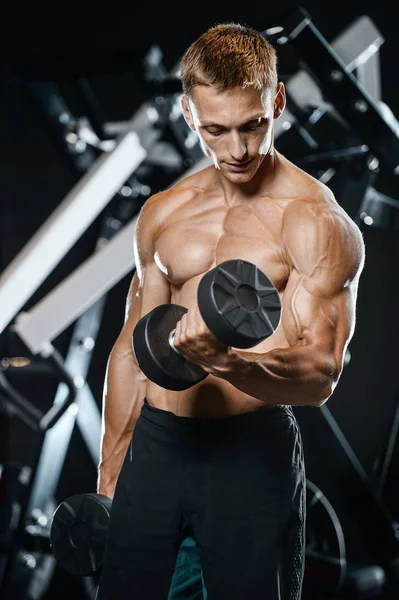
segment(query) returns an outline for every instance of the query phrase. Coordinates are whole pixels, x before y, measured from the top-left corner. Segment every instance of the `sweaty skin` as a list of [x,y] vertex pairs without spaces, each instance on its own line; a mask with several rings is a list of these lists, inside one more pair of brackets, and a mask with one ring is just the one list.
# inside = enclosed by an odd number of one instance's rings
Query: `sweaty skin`
[[[108,389],[112,381],[113,390],[105,393],[101,468],[118,453],[123,455],[145,396],[151,405],[181,416],[219,418],[277,404],[321,406],[331,396],[341,375],[345,351],[354,333],[358,282],[364,263],[364,244],[360,230],[338,203],[329,188],[297,167],[275,149],[273,121],[281,116],[285,105],[284,85],[280,83],[275,93],[262,94],[251,86],[218,93],[211,87],[196,86],[190,100],[183,96],[182,107],[188,125],[198,134],[202,148],[213,164],[148,199],[139,214],[134,246],[136,270],[128,300],[125,322],[109,361],[116,366],[108,378]],[[282,299],[282,319],[272,336],[249,350],[230,348],[218,341],[203,323],[196,303],[198,283],[205,273],[224,261],[239,258],[252,262],[271,279]],[[132,351],[131,338],[136,322],[160,303],[180,304],[190,310],[175,327],[174,344],[184,356],[199,363],[209,373],[207,378],[188,390],[178,392],[164,389],[143,377]],[[112,405],[125,402],[124,418],[118,416]],[[130,373],[120,366],[121,356]]]

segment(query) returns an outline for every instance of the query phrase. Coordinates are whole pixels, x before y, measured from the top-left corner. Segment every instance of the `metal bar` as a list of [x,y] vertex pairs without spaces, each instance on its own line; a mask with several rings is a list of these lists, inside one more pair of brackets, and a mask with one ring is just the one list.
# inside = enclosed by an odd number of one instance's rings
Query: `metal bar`
[[382,164],[395,174],[399,174],[399,139],[391,123],[386,120],[374,99],[348,70],[344,62],[314,25],[309,16],[303,9],[298,9],[287,21],[285,28],[286,33],[304,68],[310,71],[327,98],[331,100],[337,110],[351,127],[362,137],[372,153],[377,156]]
[[368,92],[373,99],[378,103],[381,101],[381,81],[379,54],[375,53],[369,57],[367,61],[359,65],[356,71],[356,75],[359,82]]
[[137,216],[131,222],[124,226],[122,230],[113,236],[111,240],[92,255],[39,302],[35,306],[31,311],[20,313],[17,317],[13,329],[21,338],[33,354],[36,354],[47,341],[52,340],[59,334],[128,273],[134,268],[133,245]]
[[381,33],[370,18],[366,15],[362,15],[352,23],[336,38],[331,42],[331,46],[345,64],[347,69],[352,72],[360,66],[367,63],[372,56],[378,55],[379,48],[385,41]]
[[124,135],[110,154],[103,154],[80,180],[7,268],[0,278],[0,334],[19,310],[85,230],[117,192],[126,180],[147,155],[136,132],[130,131]]
[[[91,357],[90,347],[95,343],[99,328],[106,298],[104,296],[82,315],[75,325],[65,362],[66,369],[71,373],[78,388],[75,403],[47,433],[44,439],[34,482],[32,488],[28,506],[28,514],[35,508],[44,508],[49,498],[52,498],[55,494],[77,417],[82,412],[86,414],[79,418],[82,434],[93,458],[94,464],[99,454],[100,442],[101,418],[99,409],[86,381]],[[65,384],[60,384],[57,389],[53,405],[57,406],[64,401],[67,391]],[[92,341],[89,347],[85,342]]]
[[383,454],[382,461],[376,483],[376,489],[378,494],[382,496],[387,477],[391,464],[392,458],[397,441],[398,437],[399,429],[399,403],[397,403],[395,411],[391,429],[387,442],[386,447]]

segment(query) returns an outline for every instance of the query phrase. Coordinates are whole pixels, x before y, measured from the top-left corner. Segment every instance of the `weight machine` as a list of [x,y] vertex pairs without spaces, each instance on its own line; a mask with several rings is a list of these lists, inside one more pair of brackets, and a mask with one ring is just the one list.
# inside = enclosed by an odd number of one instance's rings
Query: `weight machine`
[[[38,436],[37,454],[30,465],[15,473],[3,464],[0,485],[7,510],[1,531],[0,595],[3,600],[24,598],[40,600],[55,568],[49,547],[48,527],[58,483],[74,427],[78,427],[96,469],[99,460],[101,412],[86,379],[101,324],[107,294],[123,277],[134,271],[133,242],[140,203],[123,202],[124,193],[132,193],[134,174],[142,163],[152,157],[164,165],[172,160],[181,178],[210,164],[181,116],[178,69],[168,73],[163,65],[161,49],[153,47],[142,64],[152,97],[126,123],[100,123],[88,104],[88,119],[77,120],[74,136],[67,138],[77,148],[77,143],[96,152],[76,155],[84,175],[0,277],[0,334],[10,329],[26,348],[27,364],[22,370],[55,375],[60,381],[51,407],[44,415],[9,382],[20,371],[11,357],[1,361],[0,389],[5,415],[22,419]],[[287,108],[275,129],[276,146],[292,160],[335,189],[345,210],[358,222],[366,221],[365,205],[383,203],[385,199],[371,186],[380,167],[399,175],[398,122],[381,99],[378,51],[384,40],[370,19],[362,16],[329,45],[305,11],[299,9],[283,25],[262,32],[281,52],[282,77],[287,88]],[[336,445],[341,449],[367,502],[363,523],[370,518],[378,522],[377,535],[369,534],[370,546],[381,541],[386,555],[371,565],[347,565],[345,551],[345,536],[336,512],[317,484],[308,481],[308,530],[305,592],[321,598],[360,597],[377,595],[385,583],[385,566],[399,556],[399,547],[392,518],[327,407],[319,409]],[[99,214],[104,218],[95,252],[28,312],[20,309]],[[48,117],[59,125],[68,121],[67,109],[53,87],[37,83],[32,88]],[[53,341],[72,324],[73,330],[65,358],[54,348]],[[162,147],[160,121],[175,142],[166,149]],[[95,584],[88,580],[83,583],[86,595],[94,598]],[[333,147],[325,145],[326,133],[333,132]]]

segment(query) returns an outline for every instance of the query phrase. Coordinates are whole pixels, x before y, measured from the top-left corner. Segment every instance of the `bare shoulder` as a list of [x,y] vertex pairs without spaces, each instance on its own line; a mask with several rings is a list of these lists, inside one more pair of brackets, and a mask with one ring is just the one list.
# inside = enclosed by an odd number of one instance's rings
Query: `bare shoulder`
[[147,199],[140,212],[138,221],[147,225],[151,223],[153,227],[162,222],[174,211],[179,208],[182,204],[190,200],[197,195],[203,193],[207,187],[209,179],[209,169],[208,167],[181,179],[164,190],[154,194]]
[[282,156],[281,163],[286,171],[292,187],[296,191],[293,199],[288,205],[284,213],[283,222],[283,227],[291,229],[299,224],[310,231],[315,228],[324,233],[328,233],[333,236],[351,236],[353,240],[359,247],[359,253],[364,253],[363,237],[361,231],[355,222],[341,206],[329,187]]
[[293,200],[287,207],[284,214],[282,231],[285,247],[290,258],[296,262],[301,272],[311,275],[311,270],[315,268],[319,270],[325,269],[331,273],[340,271],[340,280],[352,281],[358,278],[364,266],[365,254],[365,247],[362,233],[357,224],[339,204],[330,188],[315,179],[310,178],[305,187],[305,195]]
[[152,253],[153,249],[153,243],[164,227],[171,215],[185,204],[204,191],[206,187],[208,178],[205,172],[207,168],[182,179],[173,184],[168,188],[152,195],[146,200],[139,213],[137,220],[135,232],[135,250],[144,258],[147,253]]

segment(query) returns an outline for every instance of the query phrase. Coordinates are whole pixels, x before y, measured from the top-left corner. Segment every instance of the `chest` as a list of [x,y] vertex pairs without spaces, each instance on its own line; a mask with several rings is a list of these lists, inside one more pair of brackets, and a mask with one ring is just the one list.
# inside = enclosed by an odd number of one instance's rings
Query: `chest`
[[287,267],[283,259],[281,234],[282,210],[278,206],[265,203],[261,206],[237,206],[228,208],[223,206],[202,209],[182,211],[171,216],[156,241],[155,248],[158,263],[171,284],[180,287],[190,280],[201,276],[215,266],[227,260],[239,258],[253,263],[270,277],[278,289],[284,286],[287,276]]

